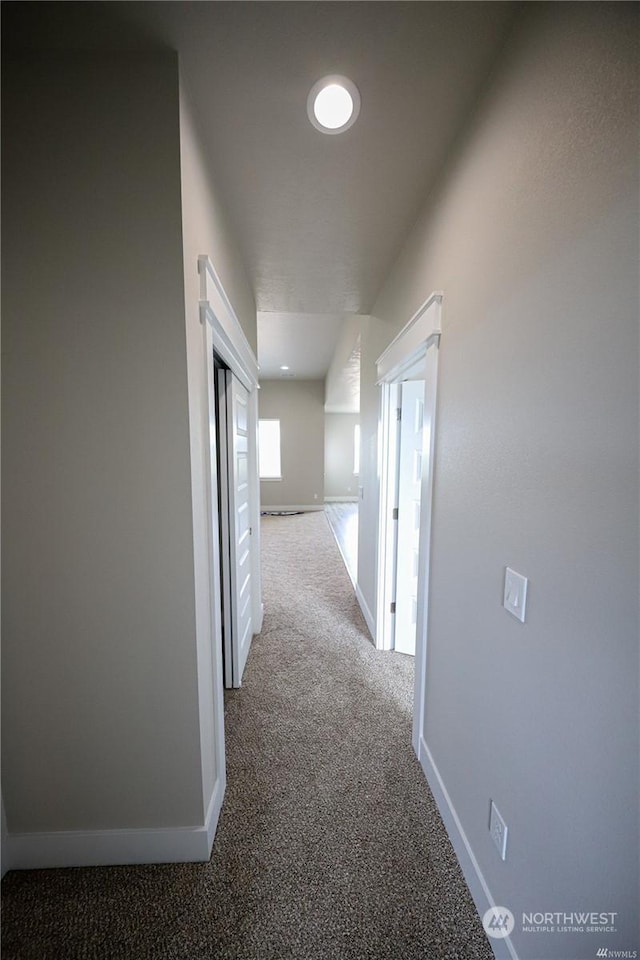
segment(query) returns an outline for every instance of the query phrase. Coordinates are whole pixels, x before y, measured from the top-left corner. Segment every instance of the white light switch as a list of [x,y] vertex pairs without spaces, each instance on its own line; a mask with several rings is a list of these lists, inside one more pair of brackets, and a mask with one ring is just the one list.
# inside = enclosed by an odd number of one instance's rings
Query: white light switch
[[525,623],[525,613],[528,579],[510,568],[506,567],[505,578],[503,605],[505,609],[522,622]]

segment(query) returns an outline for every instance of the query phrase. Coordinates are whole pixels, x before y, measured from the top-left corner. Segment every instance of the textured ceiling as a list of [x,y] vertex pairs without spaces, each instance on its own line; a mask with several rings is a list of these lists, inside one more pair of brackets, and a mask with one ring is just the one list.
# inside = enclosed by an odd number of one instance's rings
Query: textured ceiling
[[[297,313],[368,313],[397,253],[483,83],[513,9],[509,3],[357,2],[215,2],[188,4],[160,3],[126,4],[181,52],[182,66],[201,120],[218,184],[222,185],[253,282],[258,310]],[[358,85],[362,102],[359,119],[349,132],[329,137],[316,130],[307,119],[306,102],[310,88],[322,75],[345,74]]]
[[[305,355],[313,347],[320,359],[335,341],[334,320],[327,324],[321,317],[370,312],[381,285],[477,99],[518,6],[508,2],[306,2],[154,2],[5,4],[19,41],[21,15],[29,45],[129,47],[164,45],[179,51],[181,68],[192,96],[217,183],[222,192],[245,259],[259,311],[281,315],[270,326],[277,338],[271,345],[262,323],[258,361],[267,369],[286,338],[283,314],[288,314],[291,368],[319,370]],[[362,101],[360,118],[348,132],[326,137],[309,123],[305,105],[310,87],[323,75],[345,74],[358,86]],[[322,324],[313,338],[296,335],[314,323]],[[320,335],[326,334],[323,352],[317,347]]]
[[[261,379],[292,377],[299,379],[323,379],[330,365],[345,318],[343,314],[330,315],[286,313],[266,313],[258,312],[258,349]],[[281,365],[289,366],[289,371],[281,371]]]

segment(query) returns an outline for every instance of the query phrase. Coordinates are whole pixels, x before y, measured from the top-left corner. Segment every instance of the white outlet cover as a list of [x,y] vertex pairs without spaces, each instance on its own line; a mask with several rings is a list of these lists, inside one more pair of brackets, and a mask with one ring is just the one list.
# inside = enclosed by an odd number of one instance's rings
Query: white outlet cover
[[491,801],[489,830],[493,841],[497,849],[502,860],[506,861],[506,856],[508,829],[506,824],[493,801]]
[[505,573],[505,578],[503,604],[504,608],[524,624],[525,621],[526,603],[528,579],[510,568],[506,566]]

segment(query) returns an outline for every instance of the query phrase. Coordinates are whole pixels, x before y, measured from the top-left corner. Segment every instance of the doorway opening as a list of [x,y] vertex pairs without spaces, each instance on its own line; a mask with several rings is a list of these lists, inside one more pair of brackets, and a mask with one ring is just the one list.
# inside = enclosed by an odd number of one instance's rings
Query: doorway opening
[[[239,688],[253,635],[260,632],[263,612],[260,581],[258,447],[258,369],[256,359],[235,315],[209,258],[203,255],[198,258],[201,286],[200,310],[205,343],[207,400],[209,417],[209,527],[208,534],[210,558],[213,641],[217,648],[213,660],[216,685]],[[223,716],[221,710],[214,716],[218,735],[223,738]]]
[[430,550],[438,352],[440,341],[442,294],[433,294],[410,320],[377,361],[378,384],[380,388],[379,452],[380,495],[377,576],[376,647],[415,655],[415,683],[413,739],[416,750],[424,708],[427,650]]
[[399,402],[398,409],[400,420],[397,448],[397,503],[396,514],[397,536],[395,589],[395,615],[392,619],[392,633],[391,643],[394,651],[415,656],[419,557],[419,542],[422,487],[423,416],[425,384],[423,380],[406,380],[398,385]]

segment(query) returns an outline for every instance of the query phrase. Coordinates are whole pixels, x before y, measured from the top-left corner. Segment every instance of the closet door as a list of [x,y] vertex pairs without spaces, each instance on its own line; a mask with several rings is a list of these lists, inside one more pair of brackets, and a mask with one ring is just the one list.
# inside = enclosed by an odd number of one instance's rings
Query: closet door
[[251,559],[251,518],[250,505],[248,415],[249,392],[231,372],[226,369],[226,416],[227,442],[229,559],[230,581],[231,659],[232,687],[239,687],[253,637]]

